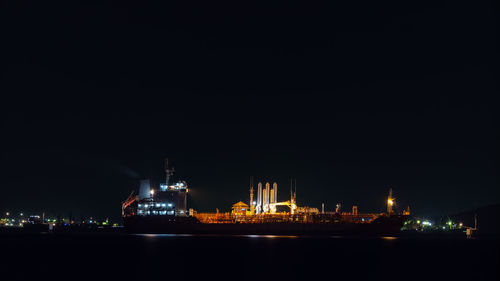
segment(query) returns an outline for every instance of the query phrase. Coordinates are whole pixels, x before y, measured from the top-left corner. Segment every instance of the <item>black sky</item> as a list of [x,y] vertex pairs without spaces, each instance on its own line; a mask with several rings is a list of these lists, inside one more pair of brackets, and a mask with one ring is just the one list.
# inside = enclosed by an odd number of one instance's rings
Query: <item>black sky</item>
[[119,217],[120,203],[137,184],[137,178],[151,177],[157,185],[163,178],[163,158],[168,156],[178,172],[178,176],[191,184],[190,206],[203,211],[228,209],[233,202],[247,199],[248,179],[252,174],[258,180],[278,181],[280,188],[279,199],[286,199],[290,177],[297,178],[299,203],[316,206],[325,202],[330,209],[339,201],[347,207],[357,203],[361,211],[380,211],[388,188],[393,188],[401,206],[410,205],[415,214],[432,215],[454,212],[499,202],[498,179],[498,104],[494,98],[497,92],[498,36],[495,24],[498,18],[493,1],[369,1],[311,4],[289,1],[266,3],[170,1],[162,4],[145,1],[3,1],[2,16],[4,25],[2,60],[2,181],[1,210],[36,212],[42,210],[56,214],[78,214]]

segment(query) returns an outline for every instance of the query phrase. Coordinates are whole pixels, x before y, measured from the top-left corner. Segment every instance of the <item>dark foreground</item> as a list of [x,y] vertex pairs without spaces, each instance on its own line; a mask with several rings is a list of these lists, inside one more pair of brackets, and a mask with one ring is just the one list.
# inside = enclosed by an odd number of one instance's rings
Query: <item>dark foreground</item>
[[500,239],[492,238],[467,240],[461,237],[379,237],[365,238],[272,236],[196,236],[174,235],[138,235],[94,233],[84,234],[45,234],[5,233],[0,234],[3,276],[0,280],[211,280],[401,280],[494,280],[499,277],[500,251]]

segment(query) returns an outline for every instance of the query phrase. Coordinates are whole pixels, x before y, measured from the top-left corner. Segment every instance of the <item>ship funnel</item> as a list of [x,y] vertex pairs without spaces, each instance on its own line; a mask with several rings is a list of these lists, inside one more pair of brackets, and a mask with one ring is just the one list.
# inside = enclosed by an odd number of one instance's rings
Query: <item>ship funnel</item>
[[150,196],[150,180],[148,179],[143,179],[145,180],[140,180],[139,196],[139,200],[140,200],[151,197]]

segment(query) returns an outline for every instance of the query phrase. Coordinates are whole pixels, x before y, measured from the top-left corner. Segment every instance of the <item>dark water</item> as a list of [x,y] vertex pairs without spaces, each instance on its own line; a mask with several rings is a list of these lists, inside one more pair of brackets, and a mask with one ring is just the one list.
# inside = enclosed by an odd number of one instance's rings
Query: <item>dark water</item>
[[499,277],[500,251],[500,239],[483,239],[467,240],[463,238],[438,237],[370,238],[249,236],[191,236],[157,235],[95,234],[0,234],[3,276],[0,280],[383,280],[494,280]]

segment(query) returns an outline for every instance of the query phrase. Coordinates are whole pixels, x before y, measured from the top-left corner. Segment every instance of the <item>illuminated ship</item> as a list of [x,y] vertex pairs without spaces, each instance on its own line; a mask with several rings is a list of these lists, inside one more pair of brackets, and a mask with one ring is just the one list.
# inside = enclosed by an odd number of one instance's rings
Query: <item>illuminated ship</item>
[[[258,183],[257,188],[257,195],[254,199],[253,179],[250,184],[250,197],[249,204],[240,201],[232,206],[232,211],[225,213],[216,212],[212,213],[199,213],[191,209],[187,210],[186,201],[188,187],[186,182],[180,181],[173,183],[169,182],[175,170],[169,168],[167,161],[166,166],[166,184],[161,184],[158,190],[151,189],[150,180],[141,180],[138,196],[133,193],[122,203],[122,215],[125,228],[127,232],[134,233],[196,234],[291,235],[397,235],[409,214],[409,209],[404,211],[400,214],[396,214],[393,209],[395,202],[391,190],[387,199],[387,213],[358,213],[358,206],[353,206],[351,212],[342,212],[340,203],[336,205],[335,212],[324,212],[324,204],[321,211],[315,208],[297,206],[296,199],[296,185],[293,193],[293,181],[290,188],[290,200],[278,202],[277,197],[278,183]],[[280,206],[285,207],[287,211],[278,212]]]

